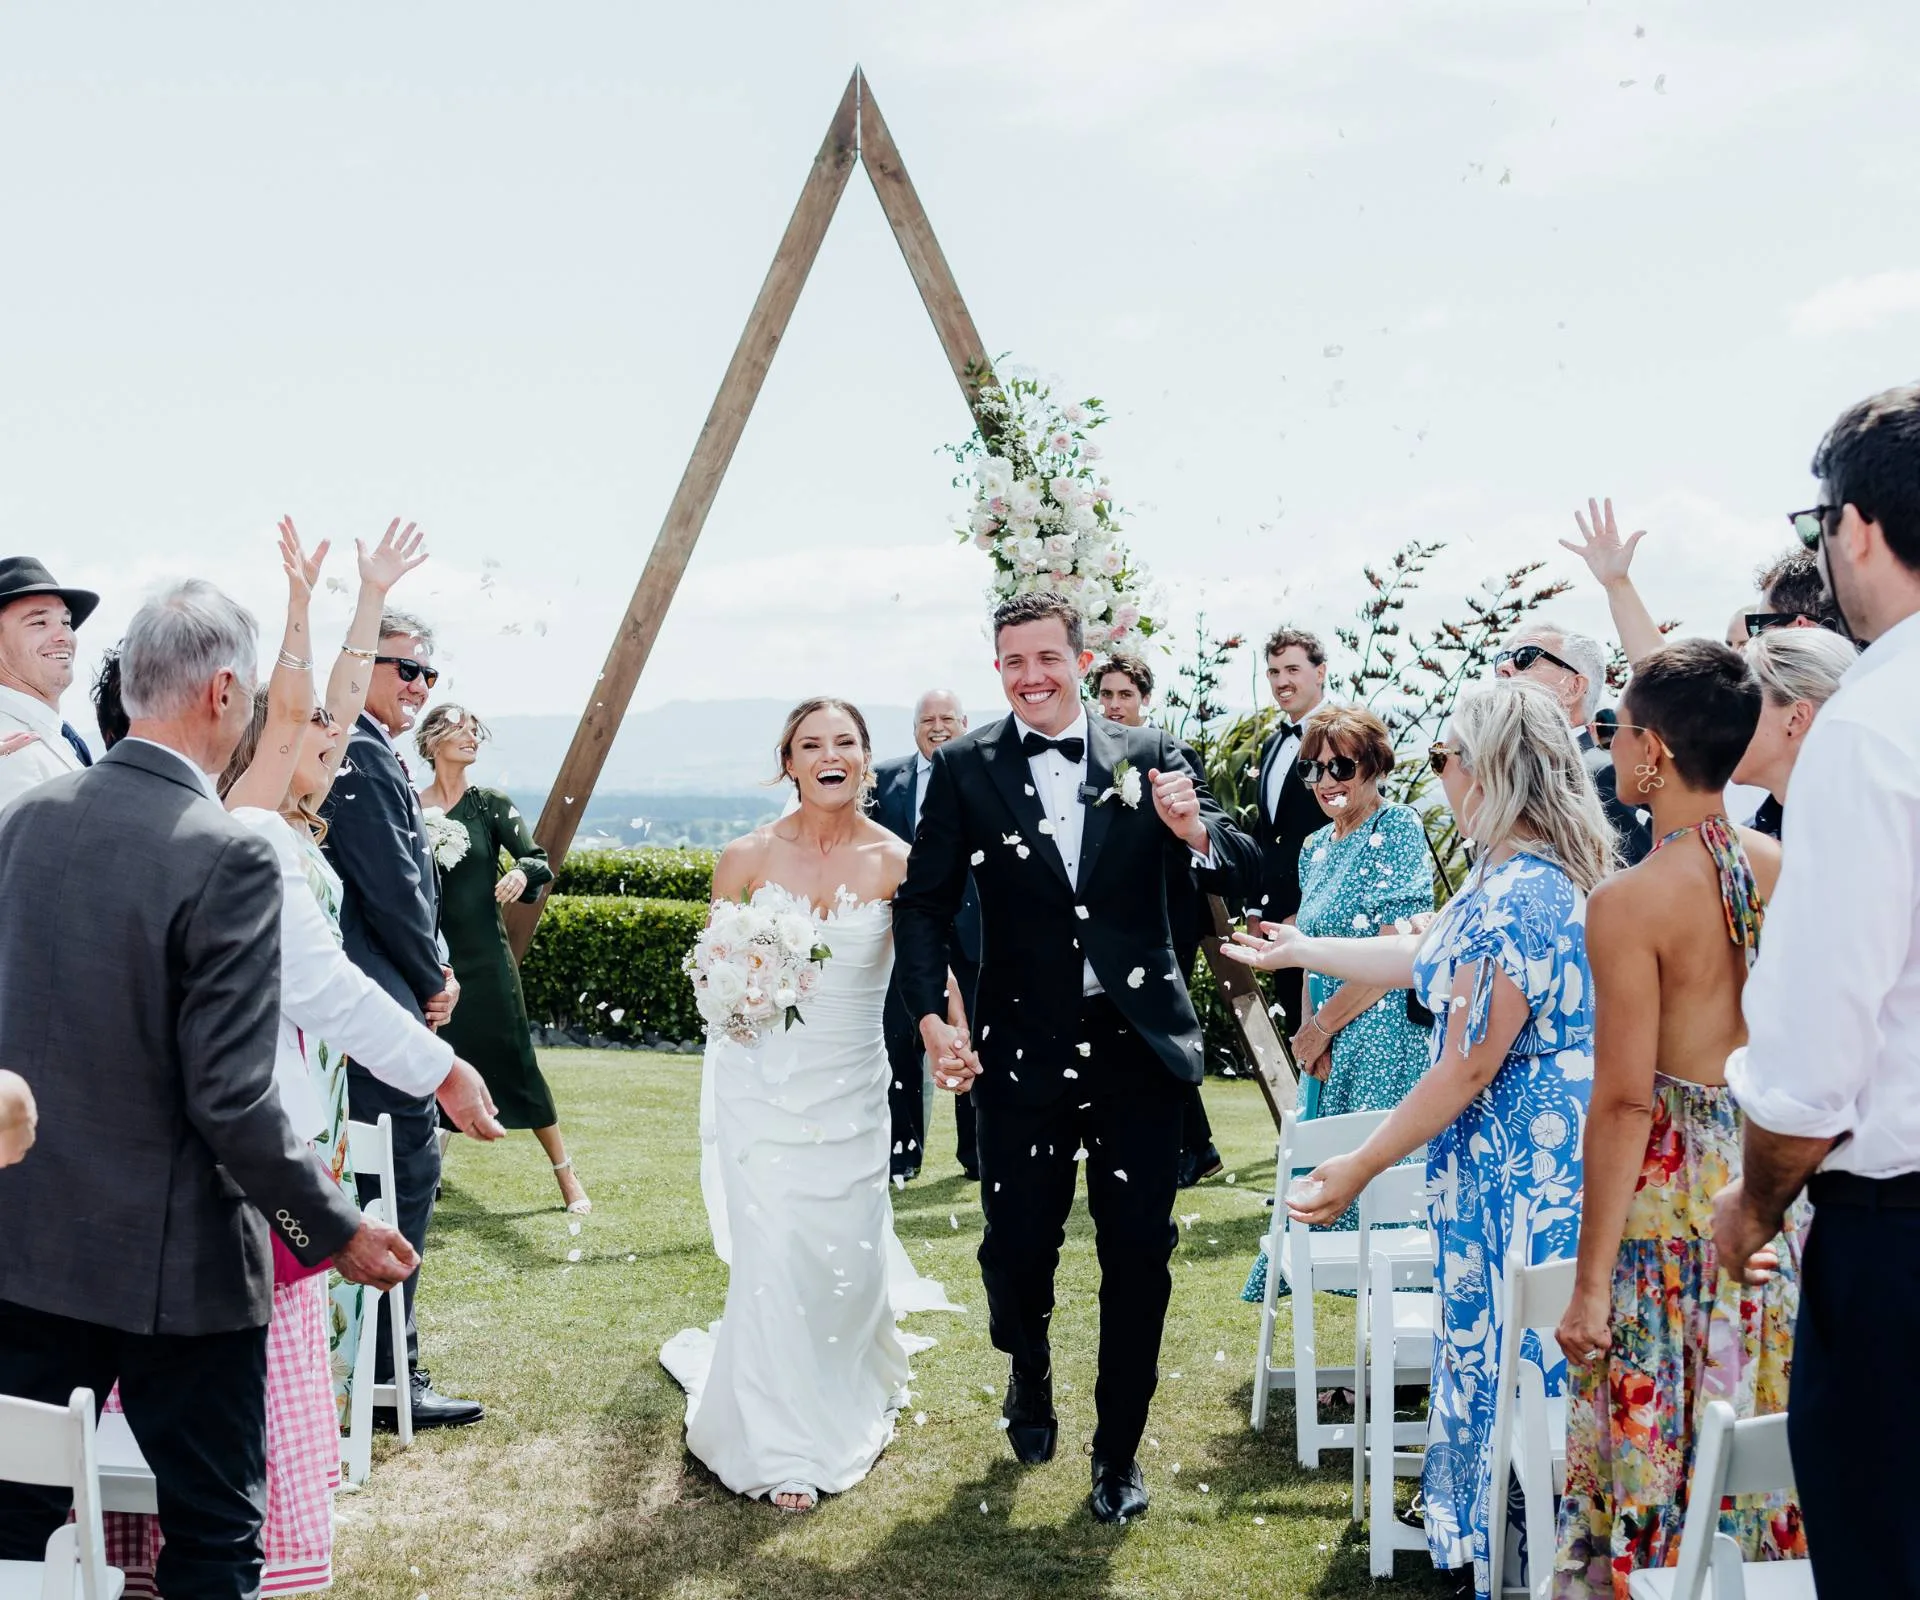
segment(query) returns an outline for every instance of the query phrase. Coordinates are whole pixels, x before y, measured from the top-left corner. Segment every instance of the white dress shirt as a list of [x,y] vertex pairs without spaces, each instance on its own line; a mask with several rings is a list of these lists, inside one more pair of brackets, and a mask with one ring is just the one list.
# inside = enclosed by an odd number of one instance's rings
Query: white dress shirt
[[63,720],[58,710],[23,692],[0,685],[0,739],[24,732],[35,736],[35,742],[10,755],[0,756],[0,809],[49,779],[82,769],[83,765],[62,732]]
[[[1028,768],[1050,830],[1051,842],[1061,857],[1069,883],[1077,886],[1086,810],[1080,791],[1087,781],[1088,763],[1086,748],[1089,734],[1087,713],[1083,709],[1071,725],[1055,736],[1042,735],[1016,715],[1014,719],[1023,736],[1032,731],[1037,737],[1078,738],[1084,747],[1078,764],[1070,762],[1059,750],[1046,750],[1028,758]],[[1083,993],[1089,996],[1104,993],[1089,961],[1083,963]]]
[[455,1054],[452,1045],[420,1023],[347,959],[308,880],[310,868],[326,874],[337,901],[340,881],[322,857],[306,858],[286,820],[262,808],[237,808],[232,816],[270,842],[281,877],[281,1017],[276,1051],[275,1082],[290,1122],[300,1137],[311,1140],[324,1132],[327,1120],[303,1049],[302,1035],[350,1057],[377,1078],[410,1096],[423,1097],[435,1091],[451,1069]]
[[1811,728],[1792,774],[1783,841],[1783,871],[1767,913],[1759,957],[1747,981],[1744,1002],[1750,1043],[1727,1062],[1728,1082],[1748,1118],[1776,1134],[1809,1138],[1845,1136],[1821,1167],[1878,1178],[1920,1169],[1920,718],[1914,714],[1914,685],[1920,670],[1920,615],[1886,632],[1851,667]]

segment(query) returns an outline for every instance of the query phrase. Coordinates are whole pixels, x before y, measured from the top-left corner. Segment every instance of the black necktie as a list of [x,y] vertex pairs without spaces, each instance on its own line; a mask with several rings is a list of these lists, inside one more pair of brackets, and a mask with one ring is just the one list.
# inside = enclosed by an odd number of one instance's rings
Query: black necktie
[[1086,747],[1085,739],[1077,737],[1051,739],[1029,730],[1023,733],[1021,743],[1022,752],[1030,759],[1048,751],[1057,751],[1070,763],[1077,765],[1084,759]]
[[71,746],[83,767],[90,767],[94,762],[89,748],[77,731],[69,724],[63,722],[61,729],[62,735]]

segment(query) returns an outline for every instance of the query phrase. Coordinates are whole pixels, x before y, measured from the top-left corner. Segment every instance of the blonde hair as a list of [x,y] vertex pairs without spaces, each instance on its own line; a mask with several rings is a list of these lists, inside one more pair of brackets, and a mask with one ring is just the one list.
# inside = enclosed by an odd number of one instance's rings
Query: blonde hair
[[1483,797],[1470,828],[1484,853],[1502,844],[1539,848],[1557,862],[1582,891],[1591,891],[1616,865],[1616,838],[1584,763],[1582,753],[1557,699],[1542,686],[1510,680],[1469,690],[1456,703],[1448,727],[1464,771],[1473,778]]
[[1781,708],[1805,701],[1817,711],[1838,690],[1842,677],[1860,657],[1852,643],[1825,628],[1773,628],[1752,637],[1745,648],[1746,658],[1768,701]]
[[462,727],[470,727],[478,742],[484,743],[491,738],[490,730],[478,717],[457,704],[447,703],[435,707],[422,721],[415,734],[415,744],[422,758],[431,764],[434,759],[434,751],[442,741]]
[[875,776],[871,740],[867,722],[858,708],[850,702],[834,697],[822,696],[808,699],[796,706],[787,716],[777,745],[780,771],[769,783],[776,784],[792,780],[789,770],[794,741],[801,726],[808,717],[820,711],[838,711],[846,715],[854,725],[861,746],[863,762],[857,785],[863,794],[874,786]]

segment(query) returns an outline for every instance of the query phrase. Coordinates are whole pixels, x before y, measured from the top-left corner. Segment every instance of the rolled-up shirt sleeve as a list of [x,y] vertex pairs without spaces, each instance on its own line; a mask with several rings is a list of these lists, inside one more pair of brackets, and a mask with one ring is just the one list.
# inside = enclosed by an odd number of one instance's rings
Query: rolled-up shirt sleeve
[[1767,913],[1759,955],[1743,994],[1750,1043],[1727,1062],[1727,1080],[1744,1113],[1762,1128],[1787,1136],[1824,1139],[1851,1136],[1863,1125],[1863,1096],[1886,1049],[1886,1005],[1910,960],[1920,871],[1920,775],[1910,754],[1882,733],[1856,720],[1821,718],[1795,765],[1786,816],[1782,874]]

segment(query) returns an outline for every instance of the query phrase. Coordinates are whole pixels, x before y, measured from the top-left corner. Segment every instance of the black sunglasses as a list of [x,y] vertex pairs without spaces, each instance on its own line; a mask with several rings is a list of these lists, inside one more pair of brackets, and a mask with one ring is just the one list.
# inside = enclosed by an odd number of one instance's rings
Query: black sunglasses
[[1794,612],[1756,612],[1746,614],[1744,619],[1748,635],[1753,636],[1775,629],[1793,627],[1803,620],[1802,614]]
[[1524,673],[1544,659],[1577,676],[1581,674],[1578,669],[1542,646],[1532,643],[1497,652],[1493,658],[1494,669],[1510,663],[1516,673]]
[[1350,782],[1357,774],[1359,769],[1357,761],[1352,757],[1336,755],[1323,761],[1303,759],[1296,762],[1296,772],[1304,783],[1309,786],[1317,785],[1323,774],[1338,782]]
[[335,718],[326,706],[316,706],[310,715],[309,722],[314,726],[324,729],[332,729],[335,725]]
[[1428,754],[1428,762],[1433,773],[1437,776],[1443,774],[1451,758],[1459,752],[1439,742],[1431,745]]
[[1805,549],[1812,551],[1818,548],[1823,537],[1830,531],[1829,518],[1836,523],[1841,508],[1828,505],[1822,505],[1789,513],[1789,520]]
[[424,677],[427,688],[432,689],[437,683],[439,674],[437,669],[410,658],[402,658],[387,656],[375,656],[375,663],[392,665],[402,682],[411,683]]

